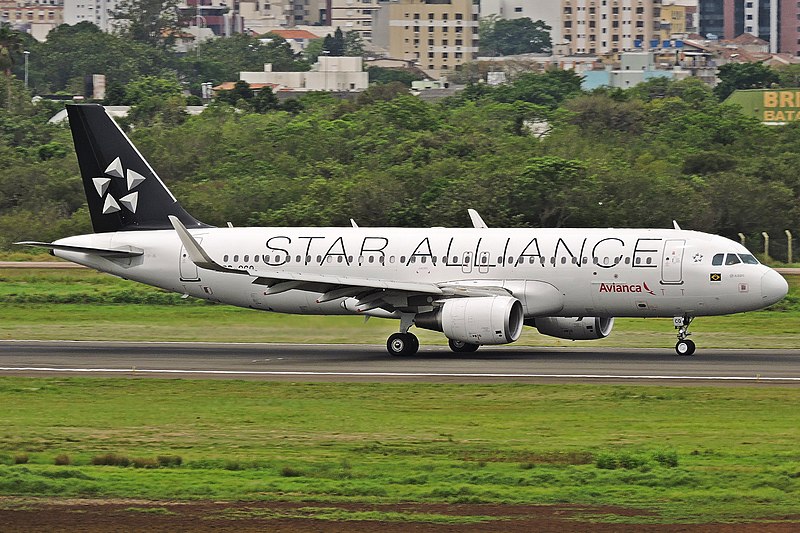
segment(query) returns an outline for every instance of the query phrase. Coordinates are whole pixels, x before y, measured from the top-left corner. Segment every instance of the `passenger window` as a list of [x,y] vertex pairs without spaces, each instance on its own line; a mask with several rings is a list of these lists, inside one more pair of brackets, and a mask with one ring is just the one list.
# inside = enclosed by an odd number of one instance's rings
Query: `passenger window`
[[758,260],[752,255],[748,254],[739,254],[739,256],[743,263],[748,264],[759,264]]
[[233,257],[233,261],[236,262],[240,261],[239,260],[239,256],[238,255],[234,255]]
[[224,254],[223,261],[226,262],[229,260],[229,256],[226,254],[225,256]]
[[721,266],[723,263],[724,258],[724,254],[715,254],[712,260],[712,265],[715,266]]
[[258,263],[259,261],[259,257],[260,256],[256,255],[255,254],[253,258],[254,262]]
[[725,264],[728,265],[732,265],[741,263],[739,257],[735,254],[728,253],[727,255]]
[[322,256],[318,255],[316,258],[316,262],[318,263],[322,263]]
[[337,256],[337,261],[338,263],[342,263],[343,261],[343,257],[341,256]]
[[369,256],[368,258],[368,262],[371,263],[375,262],[374,261],[374,256]]
[[301,263],[302,260],[300,255],[297,255],[296,257],[296,261],[297,263]]
[[243,259],[244,263],[249,262],[249,255],[245,255]]
[[426,256],[422,256],[420,259],[421,263],[425,263],[427,262],[427,258]]

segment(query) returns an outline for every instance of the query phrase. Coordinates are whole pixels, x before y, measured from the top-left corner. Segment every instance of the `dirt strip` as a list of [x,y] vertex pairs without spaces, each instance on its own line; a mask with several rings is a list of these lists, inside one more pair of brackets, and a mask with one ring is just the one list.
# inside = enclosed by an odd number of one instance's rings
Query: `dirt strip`
[[[465,504],[342,504],[303,502],[184,502],[164,501],[51,499],[0,497],[0,529],[4,532],[55,532],[80,531],[89,533],[127,531],[170,532],[176,531],[213,532],[269,531],[274,532],[328,532],[379,531],[383,533],[428,532],[528,532],[561,533],[584,532],[655,532],[788,533],[800,530],[800,516],[778,517],[773,521],[748,523],[664,524],[620,523],[627,519],[632,522],[652,518],[642,511],[616,507],[607,507]],[[359,517],[359,513],[394,513],[391,520],[349,520]],[[479,521],[463,523],[447,523],[449,516],[455,521],[469,517],[481,517]],[[614,522],[601,523],[591,519],[600,516],[614,517]],[[428,522],[422,515],[435,515]],[[313,518],[327,513],[328,519]]]

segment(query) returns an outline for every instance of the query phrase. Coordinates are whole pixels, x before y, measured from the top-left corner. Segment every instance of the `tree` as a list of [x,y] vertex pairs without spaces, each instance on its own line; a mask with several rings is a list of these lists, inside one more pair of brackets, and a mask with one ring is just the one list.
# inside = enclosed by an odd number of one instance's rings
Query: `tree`
[[267,86],[258,91],[255,95],[252,100],[253,109],[258,113],[265,113],[269,111],[279,109],[280,107],[280,103],[276,95],[273,93],[272,88]]
[[159,47],[165,48],[171,45],[180,29],[178,22],[178,0],[122,0],[110,14],[118,23],[118,31],[123,35],[135,41]]
[[237,79],[241,71],[263,71],[264,64],[271,63],[274,71],[304,71],[309,69],[308,63],[298,59],[288,43],[278,35],[266,34],[267,43],[247,34],[236,34],[231,36],[205,41],[200,44],[197,55],[187,56],[179,66],[179,71],[184,77],[195,79],[198,83],[209,81],[216,84]]
[[360,33],[356,31],[349,31],[344,34],[344,38],[343,55],[353,57],[359,57],[364,55],[364,44]]
[[6,107],[10,108],[12,104],[11,77],[12,75],[11,71],[16,62],[16,58],[22,50],[22,40],[17,32],[7,23],[2,23],[0,26],[0,69],[3,69],[6,80],[7,92],[6,102]]
[[332,56],[345,56],[345,39],[341,28],[337,28],[333,36],[328,35],[324,38],[323,45],[323,53]]
[[172,77],[168,78],[152,76],[144,76],[128,84],[125,88],[125,105],[137,105],[148,99],[154,98],[159,99],[165,99],[171,97],[180,96],[182,90],[180,84],[176,78]]
[[718,72],[718,76],[721,82],[714,88],[714,92],[721,101],[726,99],[732,93],[738,89],[746,89],[767,88],[779,83],[780,79],[776,71],[768,66],[761,63],[753,62],[746,63],[730,63],[720,66]]
[[240,101],[250,101],[255,96],[248,82],[239,79],[231,90],[220,91],[216,98],[217,101],[227,103],[233,106],[237,106]]
[[0,26],[0,66],[4,71],[6,76],[10,76],[12,67],[16,64],[17,59],[22,52],[22,39],[18,31],[13,30],[9,23],[2,23]]
[[143,75],[157,75],[166,67],[168,60],[164,51],[117,35],[103,32],[93,24],[85,21],[72,26],[62,25],[49,32],[47,41],[41,44],[30,57],[31,74],[35,73],[36,88],[40,92],[56,92],[64,90],[72,80],[79,80],[81,84],[85,77],[94,74],[105,74],[109,85],[113,83],[124,85]]
[[551,48],[550,27],[542,20],[533,21],[528,17],[516,19],[490,19],[487,23],[480,26],[480,44],[482,52],[491,55],[512,55],[516,54],[549,52]]

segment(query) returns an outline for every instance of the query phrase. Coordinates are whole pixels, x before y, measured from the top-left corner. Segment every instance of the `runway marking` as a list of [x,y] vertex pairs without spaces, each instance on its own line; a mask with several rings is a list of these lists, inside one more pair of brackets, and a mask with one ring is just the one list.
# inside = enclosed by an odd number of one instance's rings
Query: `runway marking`
[[336,372],[314,371],[258,371],[236,370],[208,370],[117,368],[66,368],[44,367],[0,367],[1,372],[49,372],[82,373],[171,374],[234,375],[257,376],[314,376],[353,377],[415,377],[490,378],[550,378],[573,379],[609,379],[632,380],[693,380],[716,381],[777,381],[800,382],[800,377],[731,376],[688,376],[666,375],[613,375],[591,374],[536,374],[514,373],[436,373],[414,372]]

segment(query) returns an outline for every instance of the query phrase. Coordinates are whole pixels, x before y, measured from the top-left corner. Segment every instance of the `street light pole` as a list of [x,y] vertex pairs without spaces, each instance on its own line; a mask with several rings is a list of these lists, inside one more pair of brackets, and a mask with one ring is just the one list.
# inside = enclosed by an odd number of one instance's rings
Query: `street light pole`
[[25,89],[28,89],[29,83],[29,78],[28,74],[29,70],[28,68],[30,51],[26,50],[23,52],[24,56],[24,85]]

